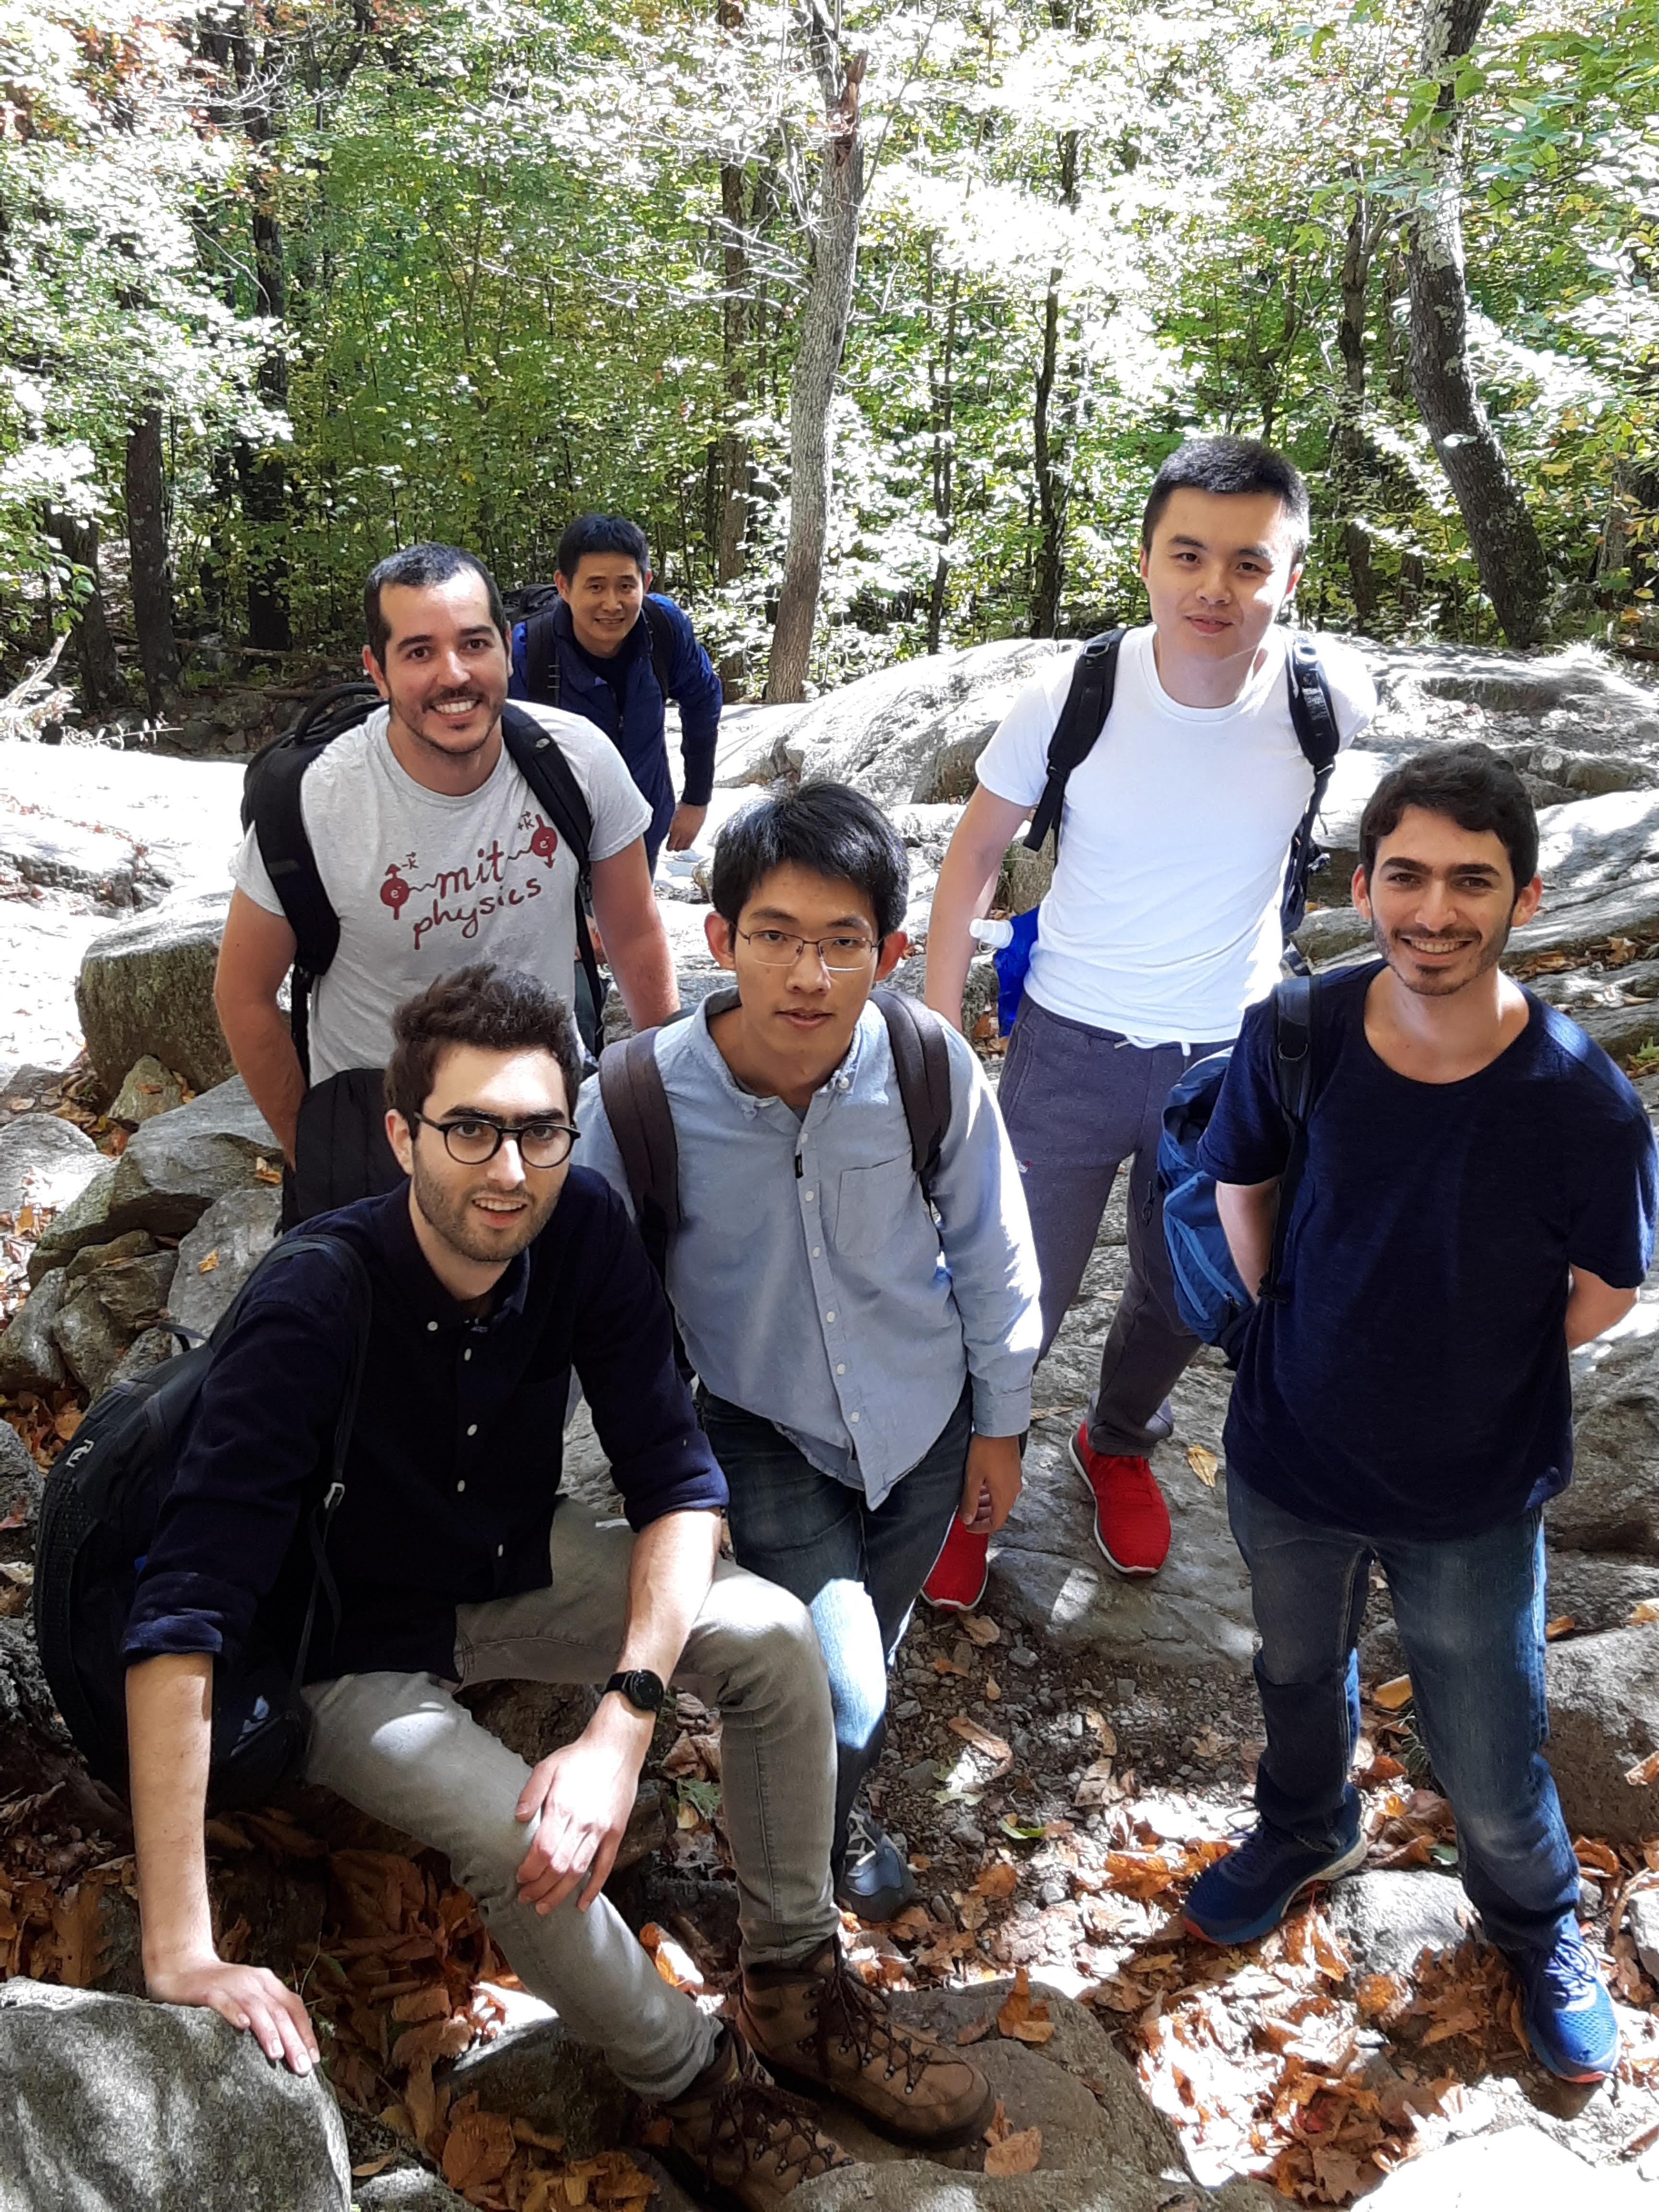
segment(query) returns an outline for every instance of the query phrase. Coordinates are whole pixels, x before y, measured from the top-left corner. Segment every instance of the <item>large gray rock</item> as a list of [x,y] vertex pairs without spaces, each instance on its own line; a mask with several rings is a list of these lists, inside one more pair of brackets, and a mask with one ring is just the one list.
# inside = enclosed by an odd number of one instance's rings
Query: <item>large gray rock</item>
[[43,1396],[64,1387],[68,1376],[52,1332],[68,1284],[65,1272],[60,1267],[43,1274],[0,1337],[0,1390],[10,1394],[29,1390]]
[[318,2075],[301,2079],[267,2061],[253,2042],[211,2012],[15,1979],[0,1987],[0,2199],[7,2206],[96,2212],[348,2212],[351,2199],[349,2161],[338,2109]]
[[1364,749],[1412,750],[1430,744],[1475,738],[1506,752],[1530,751],[1542,743],[1571,755],[1621,756],[1649,768],[1659,758],[1659,697],[1619,672],[1595,648],[1582,646],[1533,659],[1495,650],[1449,644],[1384,648],[1366,643],[1364,655],[1379,691],[1379,713],[1360,741]]
[[1574,951],[1613,934],[1636,935],[1659,924],[1659,790],[1614,793],[1545,809],[1540,815],[1540,871],[1546,889],[1539,915],[1510,939],[1510,958],[1548,951]]
[[1458,1881],[1450,1875],[1425,1871],[1365,1869],[1332,1886],[1326,1907],[1330,1923],[1361,1974],[1407,1971],[1425,1948],[1432,1952],[1456,1949],[1468,1937],[1475,1917]]
[[1361,2202],[1376,2212],[1495,2212],[1495,2208],[1510,2208],[1510,2212],[1639,2212],[1652,2203],[1652,2192],[1632,2170],[1592,2166],[1535,2127],[1522,2125],[1473,2136],[1432,2149],[1400,2166]]
[[443,2076],[457,2096],[477,2094],[481,2108],[524,2118],[540,2130],[563,2136],[570,2155],[580,2158],[625,2140],[631,2097],[592,2046],[580,2043],[556,2019],[509,2031],[463,2055]]
[[203,1091],[232,1076],[234,1068],[213,1006],[213,979],[228,899],[228,890],[173,900],[95,939],[86,948],[76,993],[89,1059],[107,1094],[112,1094],[135,1061],[148,1053]]
[[48,1273],[61,1268],[82,1245],[106,1240],[112,1232],[106,1224],[118,1161],[103,1159],[76,1198],[58,1212],[29,1256],[28,1273],[31,1282],[39,1285]]
[[1659,1304],[1644,1300],[1624,1334],[1583,1348],[1573,1360],[1575,1429],[1573,1481],[1547,1510],[1548,1536],[1553,1547],[1659,1560]]
[[256,1186],[257,1168],[262,1160],[272,1174],[281,1170],[280,1146],[239,1078],[204,1091],[190,1103],[145,1124],[136,1132],[118,1164],[105,1221],[106,1234],[138,1226],[159,1236],[185,1236],[216,1201],[232,1191]]
[[228,1193],[211,1205],[179,1247],[177,1272],[173,1281],[167,1311],[172,1321],[207,1336],[276,1238],[281,1207],[280,1188],[255,1184]]
[[1571,1638],[1550,1645],[1545,1660],[1552,1727],[1547,1755],[1571,1832],[1631,1844],[1659,1832],[1659,1784],[1632,1786],[1625,1777],[1659,1749],[1659,1626],[1642,1626]]
[[777,745],[773,763],[806,780],[827,778],[852,784],[888,807],[966,799],[973,787],[972,767],[1021,687],[1056,653],[1075,649],[1051,640],[1002,641],[894,665],[823,696],[792,722]]
[[0,1420],[0,1526],[11,1520],[29,1529],[34,1526],[44,1491],[44,1476],[19,1434],[9,1424]]
[[140,902],[142,880],[152,896],[156,896],[154,879],[144,876],[130,839],[70,823],[23,816],[0,808],[0,863],[29,884],[87,895],[107,907],[129,908]]
[[[1280,2200],[1260,2183],[1239,2179],[1212,2192],[1194,2181],[1177,2140],[1146,2098],[1133,2069],[1086,2009],[1034,1979],[1031,1987],[1047,2003],[1055,2033],[1040,2049],[992,2034],[970,2047],[1014,2131],[1042,2129],[1041,2164],[1030,2174],[998,2178],[964,2169],[979,2148],[941,2154],[938,2161],[884,2141],[847,2106],[831,2099],[822,2104],[822,2124],[860,2163],[802,2185],[790,2202],[803,2212],[861,2212],[870,2205],[889,2212],[1267,2212]],[[962,1990],[898,1993],[890,2001],[898,2018],[953,2048],[958,2030],[996,2013],[1012,1984],[1001,1979]]]
[[90,1397],[105,1389],[122,1356],[137,1336],[154,1327],[163,1313],[178,1259],[174,1251],[166,1250],[119,1259],[70,1281],[53,1326],[54,1340],[73,1378]]
[[91,1139],[74,1123],[49,1114],[30,1114],[10,1121],[0,1128],[0,1213],[15,1214],[23,1206],[58,1208],[72,1201],[106,1162]]

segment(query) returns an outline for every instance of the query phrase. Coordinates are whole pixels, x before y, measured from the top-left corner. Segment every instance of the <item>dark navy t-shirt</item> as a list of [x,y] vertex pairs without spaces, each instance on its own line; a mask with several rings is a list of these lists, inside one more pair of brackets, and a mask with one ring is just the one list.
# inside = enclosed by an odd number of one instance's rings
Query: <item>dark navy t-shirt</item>
[[[1571,1406],[1564,1321],[1571,1267],[1626,1289],[1641,1284],[1652,1260],[1657,1183],[1654,1134],[1631,1085],[1574,1023],[1528,993],[1528,1027],[1484,1070],[1455,1084],[1420,1084],[1389,1069],[1365,1040],[1364,1002],[1380,963],[1323,980],[1316,988],[1314,1089],[1306,1161],[1288,1226],[1284,1303],[1258,1306],[1248,1332],[1224,1431],[1228,1472],[1299,1517],[1369,1534],[1447,1540],[1481,1533],[1565,1488],[1571,1472]],[[1273,1089],[1272,1009],[1264,1002],[1249,1012],[1199,1158],[1217,1181],[1255,1185],[1283,1171],[1289,1144]]]

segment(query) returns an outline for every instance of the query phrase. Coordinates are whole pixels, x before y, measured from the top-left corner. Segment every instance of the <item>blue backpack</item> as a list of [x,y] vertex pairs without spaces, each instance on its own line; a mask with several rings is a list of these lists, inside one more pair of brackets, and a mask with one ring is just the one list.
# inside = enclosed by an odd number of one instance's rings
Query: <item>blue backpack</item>
[[[1158,1180],[1164,1200],[1164,1233],[1181,1319],[1202,1341],[1220,1347],[1236,1369],[1253,1305],[1234,1266],[1217,1209],[1214,1179],[1199,1167],[1198,1152],[1226,1073],[1231,1052],[1223,1050],[1194,1064],[1168,1095],[1158,1155]],[[1285,1239],[1306,1152],[1306,1127],[1313,1079],[1314,979],[1297,975],[1279,982],[1273,995],[1277,1093],[1291,1141],[1281,1182],[1270,1266],[1258,1294],[1263,1302],[1281,1297]]]

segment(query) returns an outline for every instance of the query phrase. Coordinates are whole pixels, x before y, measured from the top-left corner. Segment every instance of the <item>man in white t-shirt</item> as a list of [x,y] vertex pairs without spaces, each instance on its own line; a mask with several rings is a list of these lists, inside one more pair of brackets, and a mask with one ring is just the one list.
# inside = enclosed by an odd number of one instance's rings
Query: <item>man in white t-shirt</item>
[[[1280,903],[1291,841],[1311,796],[1313,774],[1290,716],[1287,628],[1278,623],[1300,579],[1310,527],[1307,488],[1291,463],[1255,441],[1218,436],[1190,441],[1164,461],[1144,511],[1140,564],[1152,621],[1123,637],[1108,721],[1066,787],[1058,854],[1002,1076],[1000,1101],[1022,1171],[1039,1254],[1045,1353],[1080,1285],[1119,1165],[1129,1159],[1128,1278],[1104,1348],[1097,1390],[1068,1450],[1093,1498],[1097,1546],[1120,1573],[1155,1574],[1167,1556],[1170,1523],[1146,1455],[1172,1429],[1167,1395],[1197,1346],[1178,1317],[1165,1251],[1155,1161],[1165,1097],[1188,1065],[1236,1037],[1245,1007],[1267,994],[1280,971]],[[1075,667],[1065,655],[1024,689],[977,763],[978,786],[953,836],[932,905],[926,999],[945,1018],[957,1022],[971,945],[969,924],[990,905],[1005,853],[1043,793],[1048,752]],[[1327,638],[1318,650],[1344,746],[1375,711],[1375,690],[1356,651]],[[957,1523],[927,1588],[936,1605],[971,1606],[985,1583],[985,1540]]]
[[[307,1212],[394,1185],[377,1077],[391,1056],[392,1009],[448,970],[482,960],[534,975],[568,1000],[574,966],[577,863],[503,745],[500,718],[509,691],[508,628],[495,581],[472,555],[429,543],[408,548],[378,564],[366,582],[364,667],[387,703],[319,753],[301,783],[301,813],[325,893],[339,924],[338,952],[311,994],[308,1085],[277,999],[297,944],[251,829],[232,866],[235,883],[215,981],[218,1016],[236,1066],[311,1197],[290,1210]],[[660,1023],[678,1006],[672,962],[641,842],[651,816],[617,750],[595,726],[567,712],[527,704],[520,708],[555,738],[589,808],[592,905],[613,974],[636,1028]],[[368,1188],[345,1187],[360,1175],[367,1146]]]

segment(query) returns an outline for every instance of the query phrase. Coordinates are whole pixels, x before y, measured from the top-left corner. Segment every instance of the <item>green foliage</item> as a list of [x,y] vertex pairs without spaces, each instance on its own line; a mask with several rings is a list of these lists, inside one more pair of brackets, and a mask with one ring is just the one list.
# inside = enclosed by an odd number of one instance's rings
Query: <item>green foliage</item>
[[[786,0],[226,0],[208,12],[115,0],[0,0],[0,598],[19,627],[67,618],[64,566],[46,535],[52,509],[122,523],[122,449],[134,410],[160,394],[167,409],[174,568],[185,624],[241,635],[249,575],[276,557],[298,646],[343,653],[365,567],[397,542],[432,534],[476,546],[506,582],[547,576],[562,525],[586,505],[625,508],[647,527],[663,585],[689,602],[715,651],[761,668],[787,531],[787,412],[797,308],[808,276],[822,106]],[[1032,416],[1049,300],[1056,310],[1050,430],[1065,511],[1061,629],[1079,632],[1135,612],[1139,514],[1152,470],[1183,434],[1212,427],[1267,435],[1291,450],[1314,483],[1316,538],[1304,599],[1318,620],[1396,635],[1494,635],[1459,517],[1410,394],[1403,246],[1446,88],[1419,76],[1418,0],[1202,0],[1157,14],[1127,0],[844,0],[846,44],[864,48],[866,197],[857,294],[834,416],[836,489],[814,675],[823,683],[927,647],[1024,630],[1040,544]],[[1559,626],[1569,635],[1640,631],[1650,584],[1659,332],[1659,0],[1504,0],[1450,86],[1464,129],[1466,250],[1480,386],[1559,578]],[[744,441],[750,501],[741,575],[715,581],[722,435]],[[726,325],[722,166],[744,208],[739,329]],[[1364,244],[1357,356],[1341,349],[1344,259]],[[250,495],[250,461],[263,452],[284,462],[276,520]],[[1079,134],[1074,204],[1060,194],[1060,136]]]

